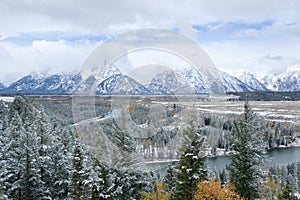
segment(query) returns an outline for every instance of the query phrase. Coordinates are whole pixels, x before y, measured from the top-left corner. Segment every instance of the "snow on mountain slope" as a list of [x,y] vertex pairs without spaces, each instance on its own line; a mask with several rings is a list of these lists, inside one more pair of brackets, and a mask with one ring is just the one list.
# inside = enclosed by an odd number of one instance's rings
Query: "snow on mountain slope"
[[225,72],[221,72],[221,76],[225,92],[248,92],[255,91],[255,89],[244,83],[242,81],[235,77]]
[[80,74],[72,75],[57,74],[49,77],[44,80],[42,85],[40,86],[38,90],[42,92],[45,91],[47,91],[51,93],[71,93],[77,86],[79,82],[80,80],[81,82],[81,77],[78,75]]
[[151,81],[148,87],[148,90],[153,94],[174,94],[183,93],[181,94],[188,93],[193,93],[194,89],[187,83],[182,74],[179,73],[172,70],[166,70],[162,72],[157,74]]
[[[148,88],[152,92],[150,93],[161,94],[186,93],[219,93],[212,88],[209,88],[209,79],[205,79],[200,73],[200,72],[193,68],[184,68],[186,69],[171,71],[173,70],[165,71],[162,73],[157,74],[155,78],[153,78]],[[222,82],[223,91],[228,92],[242,92],[259,91],[264,90],[262,85],[257,86],[257,88],[252,87],[249,85],[243,82],[237,78],[232,76],[227,73],[219,71],[219,75]],[[253,84],[258,84],[253,77]]]
[[225,72],[219,71],[214,72],[220,74],[213,77],[219,77],[221,83],[221,87],[213,88],[213,81],[210,76],[206,76],[203,72],[191,67],[172,70],[166,70],[159,73],[152,79],[149,85],[145,86],[136,81],[130,77],[122,74],[116,66],[112,66],[100,75],[91,75],[83,81],[80,73],[71,75],[61,73],[59,74],[49,75],[34,73],[24,77],[6,87],[0,84],[0,93],[5,94],[13,94],[17,93],[26,94],[82,94],[86,93],[97,94],[168,94],[207,93],[234,92],[271,91],[300,91],[300,67],[298,66],[291,68],[284,73],[279,75],[268,74],[259,80],[257,76],[248,72],[240,73],[238,78],[231,75]]
[[256,78],[254,74],[244,71],[246,72],[244,72],[238,77],[242,82],[246,84],[252,88],[256,91],[268,91],[268,88]]
[[186,68],[181,71],[180,72],[189,85],[193,88],[195,93],[207,93],[208,91],[208,87],[209,87],[206,82],[206,81],[203,76],[199,71],[194,68]]
[[104,72],[103,75],[103,79],[102,81],[114,75],[120,75],[122,74],[119,68],[118,69],[115,65],[111,65],[113,66],[109,66]]
[[149,91],[144,86],[128,76],[118,73],[116,74],[111,76],[100,83],[97,87],[96,94],[149,94]]
[[80,80],[80,76],[79,78],[78,75],[73,75],[57,74],[49,76],[42,75],[42,76],[36,73],[34,73],[24,77],[13,83],[8,87],[2,90],[1,93],[10,93],[33,94],[62,94],[71,93],[72,90],[74,90]]
[[13,83],[8,87],[4,90],[8,93],[29,93],[35,90],[41,85],[43,84],[44,78],[45,77],[38,77],[34,74],[30,74],[30,75],[25,76],[17,81]]
[[263,77],[262,81],[264,85],[265,84],[267,88],[273,91],[300,91],[300,65],[295,65],[295,66],[288,68],[286,72],[281,74],[269,74],[264,77]]
[[0,81],[0,90],[3,90],[5,88],[4,83],[3,85]]
[[[100,69],[95,70],[98,72],[94,74],[92,74],[85,79],[80,82],[76,88],[72,92],[76,94],[88,94],[103,91],[105,91],[105,89],[104,88],[100,89],[98,87],[102,82],[111,77],[116,75],[120,75],[122,74],[119,69],[115,66],[114,65],[109,67],[103,72],[99,72],[98,70]],[[77,76],[83,77],[85,76],[81,73]],[[100,93],[103,94],[102,92]]]

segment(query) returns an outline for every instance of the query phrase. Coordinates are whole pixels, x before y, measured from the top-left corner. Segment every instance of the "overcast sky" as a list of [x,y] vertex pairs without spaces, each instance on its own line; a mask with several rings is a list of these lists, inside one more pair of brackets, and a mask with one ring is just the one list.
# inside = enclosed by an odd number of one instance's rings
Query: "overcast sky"
[[216,66],[224,70],[233,70],[244,69],[250,71],[269,71],[280,72],[286,70],[286,68],[300,63],[300,1],[296,0],[251,0],[247,1],[237,0],[228,1],[204,0],[186,1],[166,0],[162,1],[150,0],[145,1],[137,0],[124,1],[114,0],[105,1],[97,0],[93,1],[65,0],[0,0],[0,82],[8,83],[26,74],[36,71],[54,73],[54,72],[79,70],[81,65],[90,53],[102,41],[119,33],[138,28],[151,27],[168,29],[177,31],[194,39],[209,54]]

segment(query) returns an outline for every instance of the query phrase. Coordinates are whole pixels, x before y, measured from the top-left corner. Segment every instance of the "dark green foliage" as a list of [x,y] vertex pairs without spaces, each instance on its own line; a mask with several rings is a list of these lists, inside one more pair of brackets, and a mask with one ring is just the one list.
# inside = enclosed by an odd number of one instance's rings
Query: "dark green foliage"
[[230,92],[227,94],[232,94],[236,96],[239,96],[239,100],[242,101],[285,101],[287,100],[296,101],[300,100],[300,93],[299,91],[285,92],[277,92],[272,91],[268,92]]
[[259,123],[256,116],[250,108],[248,103],[246,101],[245,108],[243,118],[236,122],[235,126],[233,130],[233,144],[232,149],[236,152],[231,158],[231,162],[229,166],[228,166],[230,181],[234,184],[236,192],[242,196],[248,199],[254,199],[258,197],[259,182],[261,174],[260,169],[263,159],[264,146],[260,129]]
[[125,200],[136,199],[140,199],[141,197],[141,191],[145,191],[147,192],[151,191],[151,190],[155,183],[154,182],[154,178],[149,175],[148,173],[128,171],[122,171],[115,169],[110,169],[111,182],[111,186],[109,189],[110,199],[114,200],[115,199]]
[[175,190],[171,198],[176,200],[183,199],[193,199],[194,194],[197,189],[197,185],[199,181],[205,179],[207,176],[206,161],[206,157],[203,152],[204,144],[204,138],[201,131],[199,127],[195,127],[193,124],[189,129],[185,131],[184,136],[183,148],[181,149],[182,153],[178,164],[176,167],[176,181]]
[[86,183],[88,182],[89,178],[90,170],[88,167],[88,159],[86,153],[85,155],[86,151],[83,147],[83,146],[79,140],[79,138],[78,137],[75,141],[75,145],[73,155],[72,166],[73,164],[72,183],[72,195],[73,199],[78,199],[78,200],[82,199],[86,199],[89,197],[90,193],[88,185]]
[[107,167],[101,164],[100,163],[97,159],[94,159],[94,165],[92,171],[93,175],[92,186],[92,192],[91,199],[94,200],[102,200],[107,199],[112,196],[109,194],[110,184],[110,172]]
[[300,178],[300,162],[296,163],[290,163],[286,165],[280,166],[273,166],[269,169],[267,177],[275,181],[276,185],[280,186],[276,191],[277,196],[279,196],[279,199],[296,199],[295,194],[299,191],[300,187],[299,188]]
[[2,169],[1,172],[1,179],[6,189],[4,192],[9,198],[20,199],[34,199],[38,197],[45,199],[50,199],[50,193],[47,189],[50,178],[46,178],[46,174],[50,173],[47,163],[47,169],[44,167],[50,156],[43,151],[43,149],[51,146],[51,142],[44,140],[43,134],[46,133],[49,122],[41,116],[43,113],[38,111],[26,98],[16,97],[10,108],[9,114],[10,124],[2,133],[3,140],[8,142],[1,144],[1,148],[6,149],[6,156],[1,158]]
[[284,200],[298,200],[298,199],[294,194],[293,190],[290,184],[288,182],[285,187],[282,191],[282,194],[279,195],[279,199]]
[[[0,102],[0,118],[3,119],[0,129],[0,193],[9,199],[95,199],[140,199],[140,191],[150,192],[154,184],[154,178],[146,173],[142,173],[132,165],[136,164],[137,158],[135,154],[135,141],[126,129],[115,131],[112,136],[113,143],[119,150],[118,155],[118,159],[111,161],[116,163],[115,168],[109,167],[102,163],[96,158],[92,158],[83,141],[79,134],[75,141],[74,134],[69,127],[56,120],[54,116],[50,119],[45,113],[43,109],[31,102],[29,99],[17,96],[14,101],[10,104],[5,105]],[[132,166],[129,170],[127,166]]]
[[168,191],[172,191],[172,193],[174,193],[176,188],[177,175],[178,171],[177,167],[177,163],[172,163],[174,164],[169,165],[166,176],[164,177],[163,181],[166,186],[166,190]]
[[209,117],[205,117],[204,120],[204,125],[206,125],[206,126],[211,124],[211,118]]
[[219,172],[219,179],[222,185],[225,185],[227,183],[228,179],[228,171],[225,169],[223,169],[223,170]]

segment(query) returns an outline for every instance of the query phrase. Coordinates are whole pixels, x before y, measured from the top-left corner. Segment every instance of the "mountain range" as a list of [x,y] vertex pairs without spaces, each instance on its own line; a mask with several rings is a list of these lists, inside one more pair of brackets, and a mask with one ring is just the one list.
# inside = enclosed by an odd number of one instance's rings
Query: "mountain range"
[[83,94],[92,92],[99,95],[104,94],[175,94],[198,93],[214,93],[237,92],[272,91],[300,91],[300,69],[293,69],[281,74],[269,74],[260,78],[248,72],[244,72],[235,77],[227,72],[218,71],[221,84],[221,91],[213,87],[214,83],[210,83],[211,80],[199,71],[192,67],[181,69],[171,70],[167,70],[157,73],[148,84],[142,84],[135,80],[131,77],[122,73],[118,68],[114,66],[107,69],[102,76],[91,75],[83,80],[81,73],[69,74],[62,73],[49,75],[35,73],[25,76],[6,87],[0,83],[0,94],[74,94],[78,93]]

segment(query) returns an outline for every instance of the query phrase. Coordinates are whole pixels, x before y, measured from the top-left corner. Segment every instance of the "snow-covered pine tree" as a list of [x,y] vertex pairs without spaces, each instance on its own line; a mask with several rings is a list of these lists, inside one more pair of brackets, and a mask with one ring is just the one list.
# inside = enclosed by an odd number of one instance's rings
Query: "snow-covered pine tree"
[[6,152],[5,156],[1,158],[1,180],[5,188],[4,192],[7,197],[13,199],[35,199],[39,197],[43,197],[40,187],[41,184],[40,173],[38,166],[37,156],[37,136],[25,130],[22,124],[22,120],[16,111],[9,126],[6,130],[7,131],[6,136],[7,142],[4,148]]
[[[73,134],[67,126],[57,123],[51,124],[43,109],[33,103],[26,97],[17,96],[9,107],[8,118],[9,123],[6,129],[0,132],[1,157],[0,158],[0,190],[7,199],[71,199],[72,185],[71,178],[73,171],[72,164],[72,153],[74,149],[74,141]],[[85,187],[90,181],[88,178],[88,163],[86,153],[83,149],[84,175],[87,175],[87,178],[82,178]],[[86,196],[90,198],[90,188],[86,187],[84,191]]]
[[109,191],[110,185],[110,173],[109,168],[99,162],[100,161],[95,158],[93,158],[93,166],[91,170],[90,177],[91,183],[90,183],[92,190],[91,199],[94,200],[111,199],[111,195],[112,196]]
[[115,129],[112,136],[112,141],[113,143],[117,148],[119,155],[117,159],[116,157],[114,162],[115,162],[118,169],[125,169],[127,170],[134,169],[135,164],[139,162],[138,157],[135,150],[136,148],[135,140],[134,139],[129,132],[118,130],[120,129]]
[[1,158],[0,163],[1,170],[0,172],[1,184],[4,189],[4,193],[8,198],[15,199],[23,199],[21,180],[21,172],[19,163],[21,159],[22,155],[22,151],[19,144],[20,135],[23,135],[25,132],[24,128],[23,128],[21,119],[17,112],[10,118],[12,119],[2,138],[3,144],[2,148],[4,153]]
[[0,101],[0,132],[6,129],[8,125],[8,111],[7,107],[3,101],[1,99]]
[[205,139],[203,136],[202,130],[197,126],[195,126],[193,122],[191,125],[183,134],[183,145],[181,150],[182,154],[181,155],[180,160],[177,166],[178,171],[176,175],[177,180],[176,183],[175,190],[171,198],[175,200],[188,199],[188,200],[193,199],[195,191],[197,190],[197,185],[199,181],[205,179],[207,175],[206,164],[206,157],[204,154]]
[[168,166],[168,168],[167,173],[163,179],[163,182],[166,186],[167,191],[172,191],[172,193],[174,193],[176,186],[177,176],[176,178],[178,171],[176,163],[173,164],[173,163]]
[[72,163],[72,154],[74,146],[74,139],[73,134],[70,129],[66,126],[57,121],[54,120],[51,133],[53,140],[53,146],[51,147],[52,157],[52,165],[53,163],[52,169],[53,173],[52,175],[50,191],[51,191],[52,199],[69,199],[71,191],[71,184],[72,166],[69,165]]
[[[5,147],[8,142],[7,131],[4,130],[8,127],[8,110],[6,106],[5,106],[3,101],[0,100],[0,163],[1,161],[6,159],[6,155],[7,153],[5,149]],[[2,183],[0,178],[0,192],[3,193],[4,193],[4,188],[3,181]],[[0,172],[3,172],[4,169],[2,169],[3,165],[0,165]],[[4,194],[3,195],[4,197]]]
[[[21,128],[17,129],[14,129],[12,124],[10,126],[7,130],[11,131],[8,135],[10,141],[16,141],[17,148],[11,150],[10,153],[17,151],[17,155],[10,157],[16,159],[19,157],[18,162],[18,174],[19,180],[14,183],[15,185],[19,185],[22,189],[18,198],[25,199],[33,199],[37,198],[50,199],[49,191],[48,186],[45,186],[45,182],[42,178],[42,174],[41,165],[40,159],[41,159],[39,150],[47,145],[44,142],[43,146],[39,141],[40,135],[36,129],[40,124],[38,120],[38,111],[28,99],[20,96],[17,96],[11,105],[10,110],[10,118],[12,123],[13,122],[15,118],[19,118]],[[47,169],[52,167],[47,164]],[[17,134],[17,139],[14,138],[16,134]],[[51,154],[51,151],[46,153]],[[43,129],[42,132],[46,130],[47,129]],[[23,130],[20,132],[18,131]]]
[[48,192],[47,193],[48,189],[45,185],[41,177],[41,170],[39,160],[39,143],[37,134],[33,131],[26,131],[20,135],[19,142],[20,147],[21,151],[20,152],[21,158],[19,164],[19,168],[21,177],[22,189],[23,196],[22,199],[34,199],[39,198],[46,199],[50,199],[50,196]]
[[262,134],[260,128],[260,124],[257,117],[250,107],[247,101],[244,106],[244,112],[243,116],[240,120],[236,122],[233,131],[233,137],[232,148],[235,152],[235,154],[231,156],[231,162],[228,167],[230,180],[235,187],[235,191],[243,197],[250,200],[258,197],[258,189],[260,181],[261,173],[260,169],[265,159],[264,155],[265,151],[265,147]]
[[54,175],[53,166],[53,158],[52,160],[53,153],[52,148],[54,144],[53,143],[53,134],[51,128],[50,121],[49,123],[48,118],[43,110],[35,110],[35,116],[34,120],[30,126],[29,126],[34,135],[36,136],[37,140],[36,149],[37,147],[37,160],[40,173],[41,184],[39,186],[39,190],[40,188],[42,194],[41,196],[46,199],[46,198],[50,199],[51,197],[52,179]]
[[87,153],[87,150],[85,149],[83,144],[81,143],[79,133],[77,133],[74,146],[72,161],[73,172],[71,177],[72,183],[72,197],[74,200],[89,199],[91,196],[91,189],[88,184],[89,184],[90,167],[88,166],[90,165]]
[[141,159],[136,152],[136,144],[135,139],[132,135],[130,131],[126,128],[126,124],[122,118],[121,120],[123,129],[115,128],[112,135],[112,141],[114,150],[117,150],[117,157],[113,160],[114,166],[111,167],[111,176],[112,186],[110,189],[113,199],[140,199],[141,195],[140,192],[145,190],[148,184],[152,184],[149,174],[143,172],[144,167]]

